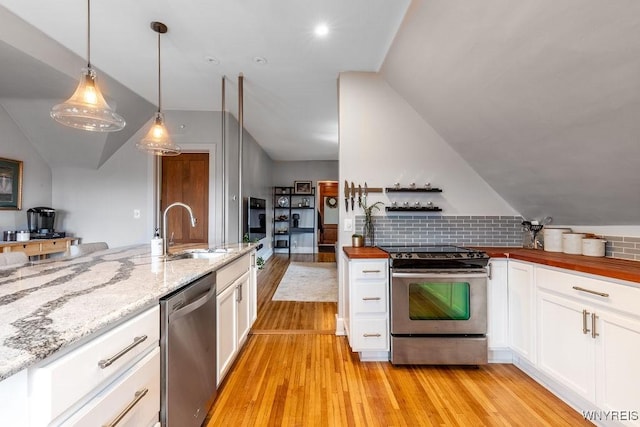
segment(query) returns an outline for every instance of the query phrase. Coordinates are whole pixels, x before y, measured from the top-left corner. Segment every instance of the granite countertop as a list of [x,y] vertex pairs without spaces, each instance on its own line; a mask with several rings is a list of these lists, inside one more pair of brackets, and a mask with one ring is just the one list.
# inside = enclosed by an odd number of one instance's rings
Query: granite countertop
[[63,258],[34,262],[18,268],[0,268],[0,381],[62,350],[89,339],[97,332],[157,304],[161,297],[216,269],[253,249],[253,244],[229,245],[233,251],[214,259],[168,258],[150,257],[150,245],[143,245],[110,249],[75,258]]

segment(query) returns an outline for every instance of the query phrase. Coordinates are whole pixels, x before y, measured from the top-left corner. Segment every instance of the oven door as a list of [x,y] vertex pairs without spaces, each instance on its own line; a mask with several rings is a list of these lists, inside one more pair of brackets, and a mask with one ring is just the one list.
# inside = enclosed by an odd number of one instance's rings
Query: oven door
[[391,335],[457,335],[461,334],[478,335],[486,335],[487,323],[487,272],[414,271],[395,270],[391,275]]

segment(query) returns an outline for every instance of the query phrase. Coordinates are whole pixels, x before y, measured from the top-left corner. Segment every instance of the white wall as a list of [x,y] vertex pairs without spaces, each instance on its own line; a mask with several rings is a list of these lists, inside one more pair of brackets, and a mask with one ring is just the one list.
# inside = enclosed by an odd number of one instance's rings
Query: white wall
[[[419,185],[429,182],[434,186],[442,188],[444,192],[433,201],[443,209],[442,215],[518,215],[434,130],[378,74],[350,72],[340,74],[339,85],[339,132],[340,136],[339,165],[340,198],[344,197],[342,184],[345,180],[363,185],[366,181],[369,187],[392,186],[397,182],[407,187],[412,181]],[[351,210],[347,213],[341,208],[340,217],[339,247],[351,245],[351,231],[344,231],[345,219],[353,219],[355,215]],[[382,193],[370,197],[369,204],[379,200],[389,204],[388,199]],[[342,282],[340,284],[339,318],[343,311]]]
[[[50,168],[17,126],[0,103],[0,157],[23,161],[23,177],[22,210],[7,210],[0,211],[0,231],[10,230],[11,231],[27,229],[26,209],[39,206],[54,207],[52,203],[52,173]],[[58,229],[63,229],[56,224]]]

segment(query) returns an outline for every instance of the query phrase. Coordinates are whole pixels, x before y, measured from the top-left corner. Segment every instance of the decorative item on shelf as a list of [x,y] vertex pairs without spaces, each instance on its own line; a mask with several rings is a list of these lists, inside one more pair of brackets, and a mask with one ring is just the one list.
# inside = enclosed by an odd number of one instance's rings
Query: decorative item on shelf
[[279,207],[284,208],[288,207],[289,203],[289,201],[288,197],[284,196],[283,196],[279,198],[277,203]]
[[301,194],[312,194],[312,182],[310,181],[294,181],[294,193]]
[[141,150],[157,156],[175,156],[181,154],[181,148],[174,144],[165,125],[164,115],[161,110],[161,58],[160,39],[161,34],[165,34],[168,30],[167,26],[163,23],[154,21],[150,25],[151,29],[158,34],[157,38],[158,54],[158,108],[153,118],[153,122],[144,138],[136,144],[136,147]]
[[293,214],[292,216],[293,222],[293,226],[294,228],[298,228],[299,227],[299,223],[300,215],[298,214]]
[[284,221],[288,220],[288,216],[286,215],[279,215],[277,219],[280,221]]
[[87,67],[83,69],[79,84],[71,97],[63,103],[54,106],[49,115],[58,122],[64,125],[78,129],[99,132],[110,132],[122,130],[126,124],[125,120],[110,107],[104,98],[96,82],[96,73],[92,66],[90,58],[91,13],[90,0],[87,0]]
[[365,246],[375,246],[375,232],[374,228],[373,219],[372,220],[374,210],[379,210],[379,205],[383,205],[383,203],[379,201],[369,206],[363,203],[362,207],[365,215],[363,230],[363,234],[365,238]]
[[360,234],[353,234],[352,237],[352,246],[355,247],[362,247],[364,244],[364,236]]
[[305,207],[309,207],[310,205],[310,203],[309,198],[305,198],[307,197],[303,198],[302,199],[302,206]]

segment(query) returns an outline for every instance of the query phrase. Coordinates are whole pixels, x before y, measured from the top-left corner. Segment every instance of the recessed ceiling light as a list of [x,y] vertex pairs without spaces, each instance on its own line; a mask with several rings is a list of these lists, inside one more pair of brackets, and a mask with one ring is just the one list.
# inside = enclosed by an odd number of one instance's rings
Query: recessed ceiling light
[[266,65],[267,63],[267,59],[263,57],[257,56],[253,58],[253,61],[257,64],[262,65]]
[[204,59],[207,62],[216,65],[220,64],[220,63],[219,59],[213,56],[205,56]]
[[329,27],[325,23],[321,23],[316,26],[314,30],[315,35],[319,37],[324,37],[328,35],[329,31]]

